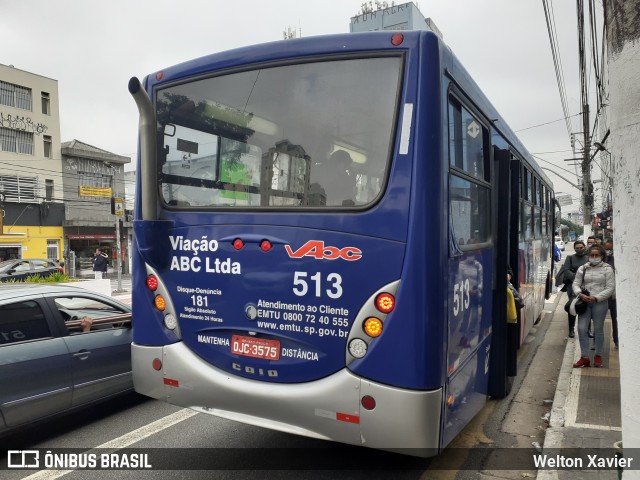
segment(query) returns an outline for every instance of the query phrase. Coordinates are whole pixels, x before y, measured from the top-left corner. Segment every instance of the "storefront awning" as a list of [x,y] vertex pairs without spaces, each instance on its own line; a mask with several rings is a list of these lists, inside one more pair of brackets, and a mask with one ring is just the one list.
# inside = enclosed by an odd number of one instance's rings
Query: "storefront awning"
[[82,239],[89,239],[93,240],[98,239],[116,239],[116,235],[114,234],[70,234],[66,237],[71,240]]

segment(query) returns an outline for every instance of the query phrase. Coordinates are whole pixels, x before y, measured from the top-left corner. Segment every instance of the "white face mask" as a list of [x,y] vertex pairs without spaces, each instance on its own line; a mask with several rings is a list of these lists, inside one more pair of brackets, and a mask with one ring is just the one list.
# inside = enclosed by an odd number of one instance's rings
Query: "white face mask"
[[595,266],[601,263],[602,261],[601,257],[596,259],[590,259],[589,262],[592,266]]
[[613,251],[611,250],[606,250],[606,252],[607,256],[611,256],[613,253]]

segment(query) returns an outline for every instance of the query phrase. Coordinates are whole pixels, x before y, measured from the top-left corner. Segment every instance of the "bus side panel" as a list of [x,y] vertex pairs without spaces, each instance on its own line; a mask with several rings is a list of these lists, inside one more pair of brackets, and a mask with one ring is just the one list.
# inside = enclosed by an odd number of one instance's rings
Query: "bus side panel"
[[487,398],[492,312],[492,248],[466,252],[449,260],[448,305],[447,316],[449,331],[447,354],[447,379],[442,441],[441,446],[445,447],[475,415],[483,406]]
[[443,427],[440,447],[445,448],[455,437],[475,416],[485,405],[487,398],[487,388],[489,367],[490,337],[486,337],[473,354],[468,357],[465,362],[450,378],[446,388],[446,395],[444,405]]

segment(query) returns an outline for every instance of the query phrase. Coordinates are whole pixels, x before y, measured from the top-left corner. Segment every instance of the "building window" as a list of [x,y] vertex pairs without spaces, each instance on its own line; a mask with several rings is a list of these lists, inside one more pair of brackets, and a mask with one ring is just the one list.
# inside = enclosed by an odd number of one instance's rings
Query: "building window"
[[29,132],[21,131],[0,127],[0,150],[10,152],[33,155],[33,133]]
[[59,259],[59,242],[56,240],[47,240],[47,258],[55,261],[55,260]]
[[46,115],[50,115],[50,94],[46,92],[41,92],[42,106],[42,113]]
[[37,177],[28,177],[13,175],[0,175],[0,191],[4,194],[6,201],[18,201],[16,202],[32,201],[36,200],[37,184]]
[[54,181],[51,179],[46,179],[45,182],[45,197],[46,201],[53,201]]
[[0,81],[0,104],[31,111],[32,109],[32,93],[31,89],[2,81]]
[[43,136],[44,146],[44,157],[47,158],[52,158],[52,137],[50,136],[45,135]]

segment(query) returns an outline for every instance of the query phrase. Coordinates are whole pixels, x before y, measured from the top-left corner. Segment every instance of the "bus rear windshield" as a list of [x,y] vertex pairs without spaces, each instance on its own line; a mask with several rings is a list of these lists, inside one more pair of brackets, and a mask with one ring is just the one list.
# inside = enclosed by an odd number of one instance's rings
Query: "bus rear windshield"
[[340,208],[365,206],[375,201],[382,192],[388,168],[402,66],[402,57],[381,57],[305,63],[264,68],[202,79],[159,90],[156,96],[158,131],[161,193],[164,203],[175,208],[194,207],[284,208],[288,209],[320,207]]

